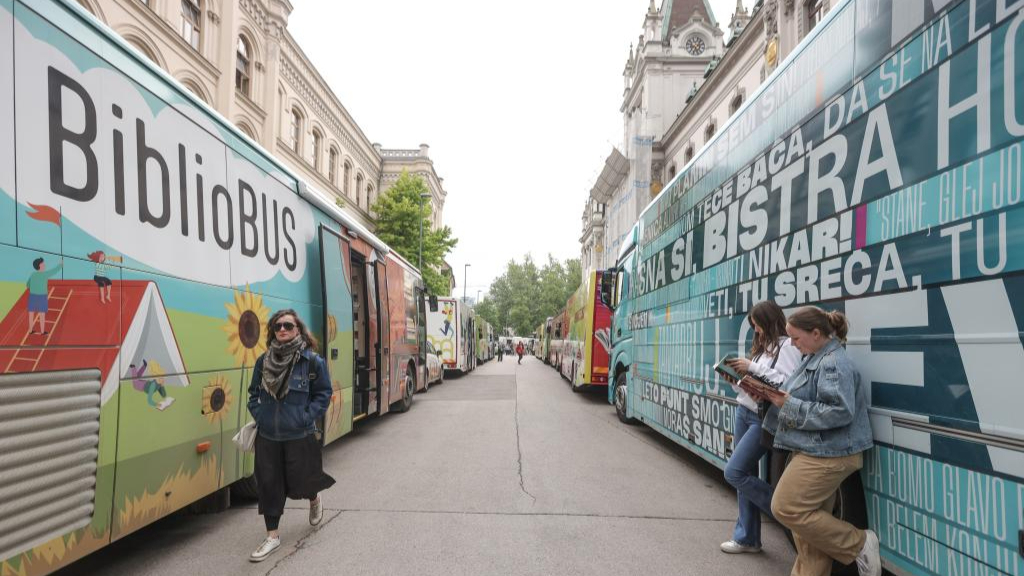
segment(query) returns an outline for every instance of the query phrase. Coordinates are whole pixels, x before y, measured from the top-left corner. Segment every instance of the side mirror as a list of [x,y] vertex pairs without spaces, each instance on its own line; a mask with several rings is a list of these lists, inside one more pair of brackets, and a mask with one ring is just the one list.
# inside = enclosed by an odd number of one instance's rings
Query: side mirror
[[601,276],[600,294],[601,300],[609,309],[614,309],[614,294],[618,271],[615,269],[604,270]]
[[431,312],[437,312],[439,308],[437,296],[432,294],[428,298],[429,308]]

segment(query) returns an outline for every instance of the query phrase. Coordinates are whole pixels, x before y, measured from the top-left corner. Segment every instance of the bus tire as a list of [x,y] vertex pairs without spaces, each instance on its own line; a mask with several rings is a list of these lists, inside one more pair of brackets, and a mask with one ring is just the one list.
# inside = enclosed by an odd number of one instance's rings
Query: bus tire
[[405,379],[403,383],[403,394],[402,398],[399,402],[397,411],[401,413],[407,412],[411,407],[415,390],[415,375],[411,368],[407,368]]
[[[836,501],[833,510],[833,515],[859,528],[864,529],[868,528],[867,510],[860,473],[856,471],[844,480],[837,491]],[[773,489],[777,486],[787,463],[787,453],[779,450],[773,450],[769,462],[769,471],[770,483]],[[857,564],[844,565],[838,562],[833,562],[832,576],[858,576]],[[780,524],[790,544],[795,548],[795,543],[791,531]]]
[[614,404],[617,417],[623,423],[630,425],[635,425],[639,422],[635,419],[627,416],[627,412],[628,392],[625,372],[620,372],[616,377],[614,383]]
[[196,515],[213,514],[222,512],[226,510],[230,507],[231,499],[231,492],[229,487],[224,487],[188,505],[187,509],[190,514]]
[[253,501],[258,499],[258,486],[255,474],[242,478],[230,485],[231,496],[232,500],[247,501]]

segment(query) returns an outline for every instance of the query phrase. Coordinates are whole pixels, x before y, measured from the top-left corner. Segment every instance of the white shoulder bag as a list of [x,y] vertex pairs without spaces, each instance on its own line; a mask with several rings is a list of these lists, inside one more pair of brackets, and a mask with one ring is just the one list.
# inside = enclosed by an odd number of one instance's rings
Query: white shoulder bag
[[232,440],[239,450],[246,452],[254,452],[254,445],[257,434],[257,427],[255,421],[251,421],[242,427],[232,439]]

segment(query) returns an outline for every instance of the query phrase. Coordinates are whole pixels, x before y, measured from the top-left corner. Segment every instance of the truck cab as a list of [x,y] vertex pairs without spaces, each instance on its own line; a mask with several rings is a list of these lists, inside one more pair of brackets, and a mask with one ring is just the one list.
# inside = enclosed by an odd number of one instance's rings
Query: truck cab
[[608,400],[614,405],[619,419],[625,422],[630,422],[634,420],[629,400],[629,385],[632,354],[633,336],[629,321],[632,310],[632,302],[629,297],[635,266],[638,243],[639,225],[635,225],[625,239],[617,257],[615,267],[607,270],[603,273],[600,289],[600,298],[612,311],[610,342]]

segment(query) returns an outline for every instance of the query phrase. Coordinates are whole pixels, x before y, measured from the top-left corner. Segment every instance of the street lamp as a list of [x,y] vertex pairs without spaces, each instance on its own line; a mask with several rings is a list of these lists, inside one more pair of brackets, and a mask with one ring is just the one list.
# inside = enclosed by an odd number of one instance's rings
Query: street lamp
[[466,284],[468,276],[468,269],[471,265],[470,263],[466,263],[464,266],[464,292],[463,301],[465,304],[467,300],[466,291]]
[[478,290],[477,293],[477,297],[475,303],[478,304],[480,299],[481,290]]
[[419,202],[420,212],[418,220],[419,220],[419,269],[422,275],[422,258],[423,236],[423,200],[431,197],[430,193],[421,193],[419,196],[420,200]]

